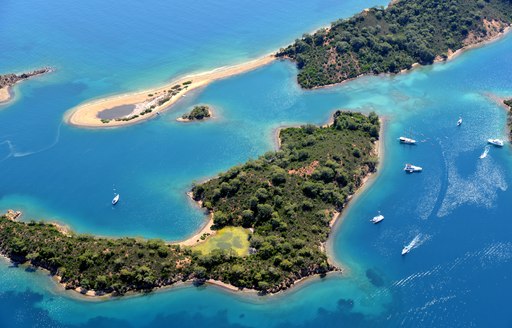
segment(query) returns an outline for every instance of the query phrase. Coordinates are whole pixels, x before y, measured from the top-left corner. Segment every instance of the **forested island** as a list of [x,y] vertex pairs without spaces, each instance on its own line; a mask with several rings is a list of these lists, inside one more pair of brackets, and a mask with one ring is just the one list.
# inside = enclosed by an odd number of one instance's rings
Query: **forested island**
[[12,73],[8,74],[0,75],[0,102],[4,102],[9,100],[10,96],[9,89],[11,87],[15,84],[21,81],[29,78],[35,76],[48,73],[52,71],[52,68],[48,67],[43,68],[39,69],[29,72],[20,74],[14,74]]
[[299,69],[298,82],[303,88],[313,88],[337,83],[366,74],[395,73],[412,68],[415,63],[426,65],[431,64],[436,60],[444,60],[456,51],[495,37],[512,23],[512,2],[508,0],[399,0],[390,4],[387,8],[372,8],[350,18],[336,21],[328,29],[321,29],[312,35],[306,34],[293,44],[279,51],[277,57],[288,58],[296,62]]
[[196,105],[191,111],[191,112],[183,114],[178,120],[179,121],[185,122],[197,120],[203,120],[203,119],[212,117],[212,112],[210,107],[206,105]]
[[[120,295],[130,291],[149,291],[157,287],[168,286],[180,281],[194,281],[199,283],[212,279],[240,288],[252,289],[263,292],[276,292],[286,289],[302,278],[316,274],[323,274],[340,269],[329,263],[324,246],[331,230],[331,224],[346,204],[351,195],[363,184],[366,177],[375,171],[378,159],[376,149],[380,126],[379,119],[374,112],[367,116],[359,113],[336,111],[331,126],[319,127],[311,125],[280,130],[281,149],[264,155],[257,159],[232,168],[218,177],[192,187],[193,198],[213,215],[214,230],[225,228],[247,228],[249,241],[247,252],[238,253],[232,250],[217,249],[207,252],[158,240],[146,240],[131,238],[103,238],[66,231],[53,224],[41,222],[22,222],[17,220],[18,213],[0,216],[0,252],[13,261],[47,269],[67,288],[93,295],[113,294]],[[209,240],[217,237],[208,235],[201,239]]]

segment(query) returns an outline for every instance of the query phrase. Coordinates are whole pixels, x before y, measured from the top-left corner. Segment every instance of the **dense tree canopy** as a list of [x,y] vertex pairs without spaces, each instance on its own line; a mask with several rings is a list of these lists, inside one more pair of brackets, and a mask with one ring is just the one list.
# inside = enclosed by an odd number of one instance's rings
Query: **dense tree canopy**
[[130,238],[109,239],[71,233],[65,236],[52,224],[14,221],[4,216],[0,217],[0,252],[19,262],[29,262],[62,277],[62,282],[69,288],[79,287],[121,294],[131,290],[150,290],[158,286],[169,285],[181,280],[200,280],[212,278],[240,287],[273,292],[287,288],[299,278],[318,273],[324,273],[337,269],[327,262],[327,256],[322,246],[327,239],[333,214],[342,210],[349,196],[360,186],[364,177],[375,170],[377,161],[374,142],[379,138],[379,118],[373,113],[367,116],[358,113],[335,112],[333,125],[329,127],[307,126],[283,129],[280,134],[282,149],[228,170],[217,178],[193,187],[193,196],[214,214],[215,229],[230,226],[251,228],[249,256],[239,256],[234,252],[217,249],[205,255],[188,248],[167,244],[160,240],[142,240]]
[[387,8],[371,8],[349,19],[334,22],[329,29],[321,29],[312,35],[306,34],[292,45],[280,50],[277,56],[290,58],[296,62],[299,69],[298,82],[304,89],[336,83],[365,74],[394,73],[411,68],[413,63],[430,64],[437,58],[446,58],[449,52],[494,36],[512,22],[512,2],[508,0],[403,0],[392,4]]

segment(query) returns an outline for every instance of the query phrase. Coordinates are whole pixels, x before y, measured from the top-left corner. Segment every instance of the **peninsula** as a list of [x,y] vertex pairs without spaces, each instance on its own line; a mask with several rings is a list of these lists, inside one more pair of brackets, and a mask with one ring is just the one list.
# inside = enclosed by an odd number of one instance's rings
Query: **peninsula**
[[450,58],[461,50],[496,38],[508,30],[512,21],[512,2],[505,0],[448,0],[444,1],[430,0],[400,0],[392,2],[387,8],[374,8],[365,10],[349,19],[335,21],[329,28],[321,29],[312,35],[306,34],[293,44],[279,51],[276,56],[296,61],[299,72],[297,82],[304,88],[314,88],[338,83],[366,74],[396,73],[410,69],[416,64],[427,65]]
[[11,73],[9,74],[0,75],[0,103],[8,102],[11,98],[11,87],[15,84],[31,77],[48,73],[52,71],[52,68],[48,67],[43,68],[39,69],[29,72],[20,74],[19,75]]
[[72,125],[84,127],[114,127],[137,123],[154,116],[168,108],[172,105],[187,93],[198,88],[203,87],[214,81],[243,73],[261,67],[270,63],[275,60],[275,55],[269,55],[258,59],[234,66],[224,67],[208,72],[184,77],[158,88],[127,94],[114,96],[85,103],[70,110],[65,117],[65,121]]
[[[236,289],[251,289],[266,293],[273,293],[286,289],[302,278],[318,274],[341,270],[330,263],[324,247],[334,222],[350,198],[363,184],[367,176],[375,171],[378,159],[377,146],[380,128],[379,118],[374,112],[366,116],[359,113],[336,111],[331,125],[322,127],[310,125],[280,129],[281,148],[233,168],[206,182],[192,186],[192,197],[211,214],[213,226],[209,226],[201,236],[195,235],[192,242],[187,241],[177,244],[167,243],[161,240],[145,240],[130,238],[103,238],[77,234],[43,222],[23,222],[16,220],[20,213],[12,212],[0,217],[0,252],[15,262],[26,263],[49,270],[64,287],[92,296],[109,294],[121,295],[131,291],[149,291],[155,288],[172,285],[180,281],[204,282],[213,280]],[[236,241],[233,248],[222,249],[216,246],[224,245],[226,240],[239,238],[244,235],[244,242]],[[226,238],[215,244],[216,238]]]

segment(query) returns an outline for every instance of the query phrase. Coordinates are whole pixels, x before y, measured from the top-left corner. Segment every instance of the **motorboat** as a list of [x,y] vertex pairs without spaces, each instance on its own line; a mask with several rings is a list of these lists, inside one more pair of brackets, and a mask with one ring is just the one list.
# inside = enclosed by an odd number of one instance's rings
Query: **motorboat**
[[401,254],[402,256],[408,253],[409,253],[412,248],[412,246],[410,245],[406,245],[408,246],[404,246],[404,248],[402,250]]
[[370,220],[372,223],[376,224],[382,221],[383,219],[384,221],[384,216],[380,214],[380,213],[379,211],[379,215],[378,215],[374,217]]
[[486,146],[483,153],[481,154],[479,158],[481,159],[486,158],[489,152],[490,148],[490,146]]
[[116,205],[118,202],[120,198],[120,195],[118,194],[116,194],[114,198],[112,200],[112,205]]
[[400,143],[407,144],[416,144],[416,140],[406,137],[403,136],[399,137],[399,139]]
[[404,172],[405,171],[408,173],[420,172],[422,171],[422,167],[417,166],[410,164],[406,164],[404,168]]
[[504,145],[504,141],[500,139],[488,139],[487,141],[488,143],[498,147],[503,147]]
[[457,122],[457,126],[460,126],[462,123],[463,121],[461,116]]

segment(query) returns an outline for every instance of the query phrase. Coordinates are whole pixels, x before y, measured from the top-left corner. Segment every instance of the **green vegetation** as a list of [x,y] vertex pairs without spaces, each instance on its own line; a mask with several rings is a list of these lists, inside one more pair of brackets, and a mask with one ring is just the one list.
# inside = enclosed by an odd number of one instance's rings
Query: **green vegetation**
[[349,19],[335,21],[329,29],[322,29],[311,35],[307,34],[288,47],[280,50],[277,56],[289,58],[296,61],[299,69],[298,82],[305,89],[337,83],[364,74],[396,73],[404,69],[410,69],[413,63],[430,64],[437,58],[446,58],[450,50],[455,51],[467,45],[476,43],[494,36],[512,22],[512,2],[508,0],[403,0],[392,4],[387,8],[371,8]]
[[226,250],[231,250],[235,252],[238,256],[247,256],[249,249],[249,240],[248,242],[249,235],[247,229],[239,227],[226,227],[221,229],[214,235],[206,239],[206,241],[199,244],[193,247],[193,251],[199,251],[203,254],[211,254],[214,250],[219,249]]
[[183,85],[186,86],[190,85],[192,82],[190,79],[189,81],[183,82]]
[[364,177],[376,169],[377,158],[373,154],[374,142],[379,136],[379,119],[373,112],[368,117],[361,114],[337,111],[334,116],[334,125],[322,128],[311,125],[298,128],[288,128],[281,131],[282,150],[270,152],[259,158],[234,168],[214,179],[193,188],[193,197],[214,213],[214,222],[217,227],[234,226],[254,229],[254,233],[250,235],[251,254],[246,257],[235,257],[218,264],[207,263],[203,264],[210,276],[236,286],[275,291],[285,288],[299,278],[316,273],[324,273],[336,269],[327,262],[327,256],[321,247],[326,241],[330,231],[329,223],[335,211],[341,211],[350,195],[360,186]]
[[367,116],[357,113],[337,111],[334,115],[334,124],[328,127],[307,126],[283,129],[280,134],[282,145],[281,150],[267,153],[259,158],[233,168],[213,179],[192,188],[194,198],[214,214],[214,228],[219,230],[216,235],[203,238],[205,242],[191,248],[165,244],[162,240],[139,240],[131,238],[110,239],[74,234],[65,235],[52,225],[43,223],[25,223],[12,220],[5,216],[0,217],[0,252],[13,260],[44,268],[61,277],[67,288],[93,289],[97,292],[121,294],[131,290],[144,291],[181,281],[215,279],[242,288],[251,288],[266,292],[276,292],[289,287],[298,279],[314,274],[322,274],[338,269],[329,264],[323,247],[330,232],[329,223],[335,213],[342,210],[348,199],[362,183],[364,177],[376,170],[377,158],[374,152],[374,143],[379,137],[379,121],[375,112]]
[[190,251],[176,246],[166,245],[162,240],[153,240],[145,241],[128,238],[115,239],[97,238],[86,235],[63,235],[57,228],[50,224],[32,222],[28,224],[9,220],[4,215],[0,220],[0,251],[15,261],[23,262],[30,261],[33,265],[48,269],[54,274],[61,276],[67,288],[73,288],[80,287],[108,293],[112,292],[121,294],[129,290],[150,290],[155,287],[163,285],[168,285],[176,281],[187,279],[192,272],[190,264]]
[[198,105],[200,106],[195,106],[190,113],[186,113],[182,115],[182,119],[187,120],[202,120],[202,119],[211,117],[211,111],[209,107],[210,106],[202,105]]
[[509,107],[508,115],[508,119],[507,121],[509,129],[509,137],[512,141],[512,99],[507,99],[509,100],[504,100],[504,104]]

